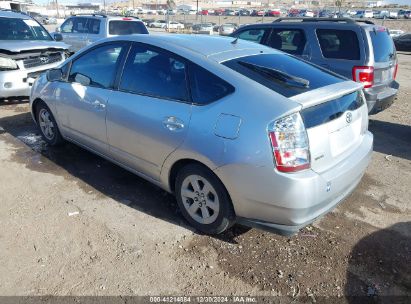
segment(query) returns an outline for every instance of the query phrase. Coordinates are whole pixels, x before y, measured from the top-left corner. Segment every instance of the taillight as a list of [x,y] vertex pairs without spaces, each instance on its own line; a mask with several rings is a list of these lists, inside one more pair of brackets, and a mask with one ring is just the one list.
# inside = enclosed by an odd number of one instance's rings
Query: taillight
[[352,72],[353,80],[364,84],[364,88],[369,88],[373,86],[374,82],[374,69],[373,67],[363,66],[357,66],[353,67]]
[[397,75],[398,69],[398,64],[397,62],[394,69],[394,72],[393,77],[395,81]]
[[310,168],[310,158],[308,138],[303,121],[299,113],[295,113],[279,119],[270,124],[268,131],[269,136],[274,156],[273,154],[277,170],[284,172],[294,172]]

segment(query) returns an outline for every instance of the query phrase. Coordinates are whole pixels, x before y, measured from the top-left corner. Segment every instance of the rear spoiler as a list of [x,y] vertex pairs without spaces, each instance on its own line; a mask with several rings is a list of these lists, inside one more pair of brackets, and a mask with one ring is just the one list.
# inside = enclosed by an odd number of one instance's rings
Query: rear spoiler
[[363,84],[348,80],[346,81],[337,83],[326,86],[290,97],[290,99],[301,104],[305,108],[306,108],[319,104],[342,97],[343,96],[359,90],[363,90]]

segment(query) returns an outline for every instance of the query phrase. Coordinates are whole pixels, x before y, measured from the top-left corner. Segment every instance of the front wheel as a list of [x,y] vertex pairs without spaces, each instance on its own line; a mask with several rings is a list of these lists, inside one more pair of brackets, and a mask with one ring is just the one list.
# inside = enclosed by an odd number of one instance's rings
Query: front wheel
[[54,146],[61,144],[64,141],[58,129],[57,124],[52,113],[45,103],[42,102],[36,106],[36,113],[37,123],[43,138],[49,145]]
[[177,202],[182,213],[185,218],[194,228],[207,234],[218,234],[223,232],[233,225],[235,220],[235,213],[229,196],[224,186],[214,173],[213,173],[202,165],[194,164],[182,168],[178,174],[176,180],[175,188]]

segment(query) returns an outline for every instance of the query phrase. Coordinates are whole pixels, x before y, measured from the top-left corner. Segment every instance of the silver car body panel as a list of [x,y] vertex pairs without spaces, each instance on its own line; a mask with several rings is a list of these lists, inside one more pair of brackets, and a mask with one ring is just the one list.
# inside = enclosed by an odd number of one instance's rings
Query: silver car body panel
[[[348,123],[343,117],[307,130],[311,154],[315,155],[323,151],[325,160],[311,162],[312,168],[295,173],[281,173],[276,169],[267,132],[268,124],[279,118],[359,89],[358,84],[348,81],[289,98],[283,96],[219,63],[224,60],[262,53],[282,53],[269,48],[245,41],[232,44],[233,38],[215,38],[207,36],[192,37],[188,36],[134,35],[113,38],[104,41],[134,41],[151,44],[177,54],[205,68],[235,86],[235,92],[207,105],[199,105],[170,101],[118,91],[106,90],[106,123],[99,122],[100,133],[92,136],[99,138],[107,137],[107,146],[92,145],[85,137],[70,138],[65,130],[61,132],[63,136],[147,179],[171,193],[174,185],[170,185],[170,174],[173,167],[179,161],[194,160],[202,163],[215,173],[225,185],[233,203],[236,215],[241,218],[247,218],[261,226],[273,224],[285,231],[294,231],[333,208],[354,189],[367,167],[372,151],[372,135],[367,130],[367,108],[365,104],[351,113],[353,120]],[[60,104],[65,103],[61,87],[73,85],[59,82],[47,83],[43,76],[35,84],[30,103],[37,99],[45,100],[54,114]],[[67,109],[56,115],[59,127],[64,123],[70,126],[71,110]],[[355,140],[344,151],[332,151],[332,145],[346,143],[348,134],[355,135]],[[171,117],[184,126],[178,131],[167,129],[164,122]],[[90,114],[84,113],[83,119],[99,116],[96,109],[90,108]],[[82,52],[69,58],[74,61]],[[90,122],[75,120],[78,124]],[[90,134],[99,130],[89,129]],[[333,141],[330,134],[335,132]]]

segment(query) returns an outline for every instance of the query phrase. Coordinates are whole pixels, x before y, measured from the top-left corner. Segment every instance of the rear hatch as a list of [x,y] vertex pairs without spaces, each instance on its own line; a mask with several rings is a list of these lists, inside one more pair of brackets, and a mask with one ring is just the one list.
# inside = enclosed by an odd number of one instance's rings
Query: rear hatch
[[111,19],[109,20],[108,25],[108,35],[111,36],[121,35],[144,34],[148,34],[148,31],[146,27],[143,22],[135,18],[131,17],[120,17],[122,18]]
[[264,54],[248,56],[225,61],[223,64],[299,104],[302,106],[300,113],[308,136],[309,147],[311,162],[311,169],[319,173],[323,172],[336,165],[348,156],[355,152],[358,147],[362,142],[368,127],[368,111],[362,91],[363,85],[346,79],[327,70],[321,69],[307,62],[299,60],[292,56],[281,53],[276,54]]
[[331,85],[303,94],[292,97],[291,99],[302,104],[303,108],[301,114],[306,128],[309,141],[311,160],[311,169],[319,173],[323,172],[334,166],[347,157],[352,154],[363,141],[363,137],[368,128],[368,111],[365,105],[365,99],[361,90],[361,85],[352,83],[353,82],[347,82]]
[[388,32],[386,28],[382,27],[374,27],[367,32],[371,41],[374,65],[374,88],[382,88],[387,86],[391,84],[395,77],[397,66],[397,60],[395,48],[393,41]]

